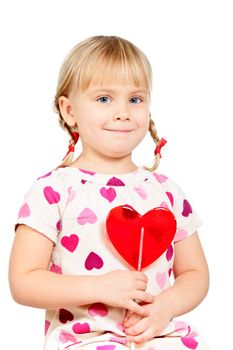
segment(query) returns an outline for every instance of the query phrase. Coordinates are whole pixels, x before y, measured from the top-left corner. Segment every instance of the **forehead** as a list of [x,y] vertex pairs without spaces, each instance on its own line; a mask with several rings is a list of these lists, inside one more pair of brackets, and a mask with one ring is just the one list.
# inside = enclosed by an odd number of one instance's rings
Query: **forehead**
[[145,90],[149,93],[151,89],[151,81],[150,76],[143,66],[139,64],[127,64],[108,62],[100,62],[97,64],[93,62],[89,65],[86,65],[82,73],[77,80],[76,86],[79,90],[84,91],[90,87],[96,86],[101,87],[107,87],[119,85],[129,85]]
[[143,94],[147,95],[148,94],[148,90],[144,87],[140,87],[135,85],[127,85],[119,82],[118,84],[100,85],[92,82],[86,90],[87,93],[93,94],[106,93],[120,95],[124,94],[128,95],[137,94]]

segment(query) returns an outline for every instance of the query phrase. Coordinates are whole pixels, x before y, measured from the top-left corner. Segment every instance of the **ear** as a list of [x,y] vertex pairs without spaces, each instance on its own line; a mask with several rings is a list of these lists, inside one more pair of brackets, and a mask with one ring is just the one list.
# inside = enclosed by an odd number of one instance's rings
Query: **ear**
[[73,111],[73,107],[71,102],[70,99],[64,96],[61,96],[59,99],[59,106],[60,112],[65,122],[71,127],[75,127],[76,125],[75,117],[74,116]]

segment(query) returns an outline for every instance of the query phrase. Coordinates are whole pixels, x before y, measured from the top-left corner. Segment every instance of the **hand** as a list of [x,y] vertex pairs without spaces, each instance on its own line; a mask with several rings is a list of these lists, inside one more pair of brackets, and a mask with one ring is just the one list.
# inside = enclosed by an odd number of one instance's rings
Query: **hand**
[[96,286],[99,297],[99,301],[104,303],[115,307],[124,308],[133,312],[136,314],[144,316],[148,314],[148,310],[141,306],[136,302],[144,302],[149,303],[153,302],[154,298],[152,295],[146,292],[147,284],[148,280],[146,275],[144,273],[137,271],[131,271],[118,270],[99,276],[100,279]]
[[159,295],[155,297],[153,302],[142,306],[147,312],[148,316],[143,316],[127,311],[123,324],[125,328],[125,331],[128,341],[133,341],[136,343],[141,343],[150,340],[156,336],[160,335],[169,323],[172,317],[169,305],[165,301],[163,297],[162,301]]

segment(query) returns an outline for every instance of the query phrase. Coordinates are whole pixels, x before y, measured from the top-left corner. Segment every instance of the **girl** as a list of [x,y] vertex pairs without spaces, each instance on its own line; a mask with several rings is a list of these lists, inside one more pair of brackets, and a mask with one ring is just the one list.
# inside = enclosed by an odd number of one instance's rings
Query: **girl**
[[[175,318],[195,308],[206,295],[208,288],[208,268],[197,232],[200,221],[181,189],[169,178],[156,172],[160,157],[160,151],[165,141],[158,138],[154,123],[150,117],[151,67],[145,55],[131,43],[119,37],[96,36],[81,42],[70,53],[61,68],[55,100],[55,106],[61,126],[70,134],[69,150],[62,164],[55,170],[39,178],[27,193],[19,213],[9,269],[10,283],[13,298],[19,303],[47,310],[45,323],[46,335],[44,350],[79,349],[114,350],[127,349],[130,345],[140,349],[172,350],[185,349],[208,349],[199,335],[187,324]],[[154,212],[159,208],[159,212],[167,213],[172,226],[176,221],[176,229],[168,241],[167,231],[158,238],[158,246],[164,248],[157,257],[148,243],[143,259],[152,254],[152,260],[145,266],[136,267],[128,261],[133,242],[127,240],[127,236],[133,225],[138,228],[144,219],[145,240],[147,223],[155,220]],[[131,159],[132,152],[149,131],[156,145],[154,166],[150,169],[138,168]],[[73,161],[74,148],[80,136],[82,151],[79,157]],[[170,283],[171,272],[174,277],[174,284]],[[162,220],[166,226],[168,221]],[[118,214],[114,215],[113,208]],[[120,214],[128,212],[126,216]]]

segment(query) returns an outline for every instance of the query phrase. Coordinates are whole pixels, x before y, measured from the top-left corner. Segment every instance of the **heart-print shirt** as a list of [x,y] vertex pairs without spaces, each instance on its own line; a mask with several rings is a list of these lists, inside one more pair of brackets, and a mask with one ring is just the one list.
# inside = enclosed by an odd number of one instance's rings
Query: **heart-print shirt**
[[[138,214],[143,215],[155,207],[163,207],[169,209],[174,214],[177,224],[177,229],[173,240],[164,253],[154,262],[143,270],[148,275],[148,291],[154,295],[171,286],[174,242],[184,239],[194,233],[199,227],[201,222],[185,195],[178,185],[166,176],[140,168],[133,172],[119,175],[102,174],[71,167],[66,167],[51,172],[39,178],[32,186],[26,195],[18,217],[17,223],[28,225],[53,241],[54,245],[49,268],[53,273],[76,275],[100,275],[116,269],[133,269],[116,252],[109,242],[106,233],[106,219],[111,209],[121,205],[130,205]],[[113,308],[100,303],[95,304],[66,309],[50,310],[46,311],[46,337],[44,350],[53,350],[64,349],[75,344],[94,342],[104,339],[117,339],[122,343],[126,342],[122,324],[125,310]],[[176,331],[171,323],[168,332]],[[182,330],[187,333],[187,328]]]

